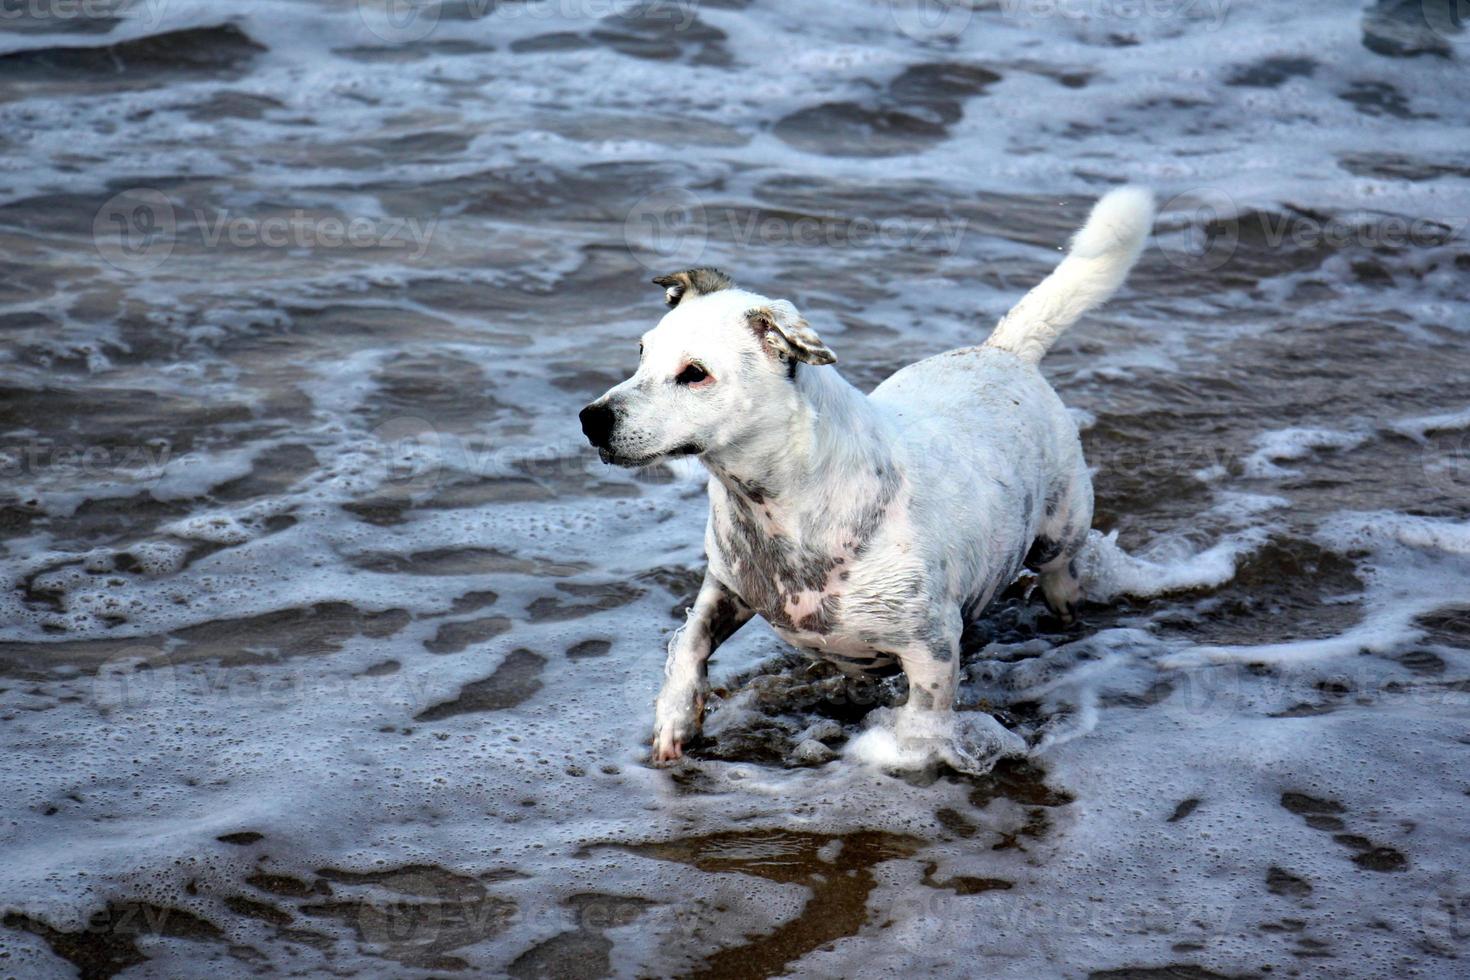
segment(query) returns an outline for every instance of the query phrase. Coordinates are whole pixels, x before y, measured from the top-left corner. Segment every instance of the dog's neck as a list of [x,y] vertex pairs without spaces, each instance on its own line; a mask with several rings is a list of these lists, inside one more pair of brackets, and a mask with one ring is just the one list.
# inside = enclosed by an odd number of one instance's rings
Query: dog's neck
[[729,493],[780,515],[794,516],[815,511],[823,513],[825,523],[840,525],[862,510],[864,498],[857,488],[894,471],[893,450],[885,421],[865,395],[841,377],[834,368],[801,366],[793,380],[791,409],[780,422],[754,432],[736,449],[706,455],[703,462]]

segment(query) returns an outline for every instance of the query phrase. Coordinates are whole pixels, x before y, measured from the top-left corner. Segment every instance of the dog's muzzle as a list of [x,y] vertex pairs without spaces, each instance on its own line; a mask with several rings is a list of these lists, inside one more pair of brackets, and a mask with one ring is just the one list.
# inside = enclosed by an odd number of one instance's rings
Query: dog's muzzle
[[604,404],[593,403],[584,408],[579,414],[582,430],[592,446],[599,449],[608,449],[610,439],[616,423],[616,417],[613,411]]

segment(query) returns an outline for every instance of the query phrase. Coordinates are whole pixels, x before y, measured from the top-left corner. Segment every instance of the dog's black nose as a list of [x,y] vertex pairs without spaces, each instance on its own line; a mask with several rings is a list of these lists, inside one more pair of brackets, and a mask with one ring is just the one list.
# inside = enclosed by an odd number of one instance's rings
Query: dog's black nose
[[579,415],[582,429],[592,446],[600,449],[607,448],[616,420],[613,411],[604,404],[594,404],[584,408]]

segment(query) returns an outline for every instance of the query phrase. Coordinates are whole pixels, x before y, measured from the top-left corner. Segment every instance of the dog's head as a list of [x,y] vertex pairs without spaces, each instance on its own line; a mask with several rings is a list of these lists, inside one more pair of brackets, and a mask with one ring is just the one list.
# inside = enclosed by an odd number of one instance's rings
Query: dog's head
[[605,462],[637,467],[666,457],[730,450],[750,433],[789,418],[794,407],[797,364],[826,365],[836,359],[791,303],[736,288],[728,276],[714,269],[701,267],[652,280],[664,288],[670,311],[641,338],[639,366],[635,374],[584,408],[579,416],[585,434]]

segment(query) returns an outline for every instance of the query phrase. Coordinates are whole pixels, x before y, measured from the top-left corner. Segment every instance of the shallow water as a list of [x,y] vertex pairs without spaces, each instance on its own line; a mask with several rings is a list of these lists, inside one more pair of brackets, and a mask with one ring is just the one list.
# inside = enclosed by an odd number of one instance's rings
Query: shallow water
[[[0,524],[1,968],[14,976],[316,975],[710,976],[1462,976],[1470,949],[1470,245],[1469,110],[1462,94],[1470,37],[1439,4],[1313,5],[997,3],[951,8],[855,3],[450,3],[393,15],[369,2],[32,4],[0,23]],[[648,768],[645,749],[666,639],[699,581],[703,486],[693,464],[635,474],[602,467],[582,442],[575,411],[629,371],[662,299],[649,276],[703,262],[798,304],[864,387],[917,357],[976,340],[1049,265],[1098,192],[1123,179],[1154,186],[1163,204],[1156,237],[1122,295],[1063,339],[1044,369],[1083,422],[1099,505],[1085,623],[1063,630],[1018,584],[969,634],[962,709],[991,713],[1032,747],[985,778],[876,772],[843,753],[904,692],[901,679],[857,684],[797,656],[755,622],[716,655],[707,735],[675,769]]]

